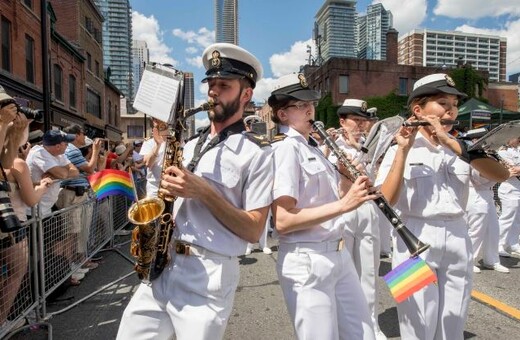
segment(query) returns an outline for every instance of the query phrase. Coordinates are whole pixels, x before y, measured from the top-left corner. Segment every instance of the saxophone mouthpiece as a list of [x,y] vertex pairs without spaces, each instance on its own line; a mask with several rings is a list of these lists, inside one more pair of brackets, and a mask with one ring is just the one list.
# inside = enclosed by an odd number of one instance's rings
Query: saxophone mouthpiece
[[186,118],[195,114],[202,111],[208,111],[212,109],[214,105],[212,101],[208,101],[195,108],[187,109],[184,112],[184,117]]

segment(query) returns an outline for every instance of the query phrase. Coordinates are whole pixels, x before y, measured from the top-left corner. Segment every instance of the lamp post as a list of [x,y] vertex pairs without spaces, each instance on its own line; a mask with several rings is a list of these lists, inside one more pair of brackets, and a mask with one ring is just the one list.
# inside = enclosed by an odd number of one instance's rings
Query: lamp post
[[43,105],[44,131],[47,131],[51,129],[50,114],[50,95],[49,72],[49,60],[48,47],[47,24],[47,0],[41,0],[41,40],[42,60],[41,58],[42,66],[42,83]]

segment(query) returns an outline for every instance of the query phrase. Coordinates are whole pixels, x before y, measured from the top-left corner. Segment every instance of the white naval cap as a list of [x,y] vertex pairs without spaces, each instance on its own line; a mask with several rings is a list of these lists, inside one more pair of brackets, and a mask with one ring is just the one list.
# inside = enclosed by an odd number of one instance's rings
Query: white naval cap
[[368,107],[366,101],[361,100],[357,99],[346,99],[343,103],[338,109],[337,112],[338,116],[351,115],[356,115],[370,119],[374,117],[368,111]]
[[268,99],[268,103],[271,107],[281,100],[289,98],[293,98],[297,100],[308,101],[316,101],[320,99],[321,95],[318,91],[310,89],[304,75],[300,73],[295,73],[287,75],[278,78],[275,82],[271,95]]
[[245,125],[247,125],[255,123],[260,123],[262,122],[262,118],[260,116],[256,115],[250,115],[246,117],[245,116],[244,121],[243,119]]
[[216,43],[207,47],[204,51],[202,57],[203,64],[206,70],[206,77],[201,81],[206,83],[208,79],[215,78],[246,78],[251,82],[253,89],[259,79],[260,80],[263,74],[263,69],[258,59],[248,51],[236,45],[228,43]]
[[3,87],[3,86],[0,85],[0,103],[5,101],[6,102],[14,102],[14,99],[9,95],[8,95]]
[[468,95],[459,91],[455,87],[455,83],[452,78],[448,75],[443,73],[438,73],[423,77],[416,81],[414,85],[413,90],[408,99],[408,106],[412,100],[418,97],[422,97],[432,95],[444,93],[454,95],[460,98],[464,98]]

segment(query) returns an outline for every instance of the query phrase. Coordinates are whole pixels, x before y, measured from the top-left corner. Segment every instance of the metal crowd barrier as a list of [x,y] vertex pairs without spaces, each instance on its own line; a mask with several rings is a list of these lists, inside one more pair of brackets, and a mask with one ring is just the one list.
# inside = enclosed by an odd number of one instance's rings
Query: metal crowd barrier
[[[23,228],[18,232],[17,242],[8,247],[1,246],[0,253],[1,276],[0,281],[0,339],[9,334],[16,326],[19,321],[29,316],[38,323],[47,320],[53,315],[69,309],[83,301],[81,300],[64,310],[53,313],[47,313],[47,299],[61,287],[78,269],[106,246],[113,247],[115,232],[128,225],[127,212],[131,202],[123,196],[112,196],[98,201],[93,197],[79,204],[56,211],[42,218],[38,213],[39,209],[33,209],[33,217],[25,223]],[[47,325],[48,333],[52,333],[51,325]],[[130,261],[130,257],[118,252]],[[130,273],[118,281],[130,276]]]

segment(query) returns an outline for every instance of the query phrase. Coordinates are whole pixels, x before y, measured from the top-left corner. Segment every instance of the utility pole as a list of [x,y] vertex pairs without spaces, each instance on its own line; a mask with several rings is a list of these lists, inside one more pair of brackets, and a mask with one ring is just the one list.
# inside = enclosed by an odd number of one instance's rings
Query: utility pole
[[51,129],[50,98],[50,88],[49,65],[48,43],[47,28],[47,0],[41,0],[41,35],[42,75],[43,108],[44,124],[44,131],[47,131]]

